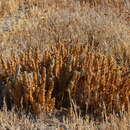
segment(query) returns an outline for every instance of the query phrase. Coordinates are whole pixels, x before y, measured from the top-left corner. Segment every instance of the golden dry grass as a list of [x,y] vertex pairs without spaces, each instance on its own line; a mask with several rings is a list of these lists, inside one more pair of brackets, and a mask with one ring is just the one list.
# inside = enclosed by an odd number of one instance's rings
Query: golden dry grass
[[[19,7],[13,12],[9,13],[1,18],[0,23],[0,40],[1,44],[0,47],[2,48],[3,54],[8,55],[12,49],[18,51],[22,49],[26,49],[27,46],[37,46],[43,48],[49,44],[60,42],[66,42],[75,44],[77,43],[90,44],[93,48],[95,50],[106,55],[112,55],[116,59],[118,63],[123,64],[129,64],[129,50],[127,50],[130,42],[129,32],[130,28],[129,23],[129,9],[127,8],[122,9],[106,6],[97,6],[93,8],[90,7],[86,4],[83,6],[78,3],[71,0],[67,2],[63,1],[58,3],[58,2],[50,0],[34,6],[31,2],[25,5],[31,4],[33,5],[26,8],[22,4],[22,0],[19,6],[16,1],[16,5]],[[50,3],[54,3],[52,7]],[[39,7],[40,5],[44,5],[43,7]],[[12,7],[14,6],[9,5]]]
[[51,117],[41,116],[39,119],[35,120],[31,119],[23,114],[21,118],[19,118],[19,117],[16,113],[12,112],[7,112],[6,110],[1,112],[0,113],[0,123],[1,123],[0,127],[2,130],[6,130],[8,129],[13,130],[15,129],[24,130],[22,129],[26,130],[35,129],[46,130],[50,129],[57,130],[65,129],[76,130],[76,129],[81,130],[100,130],[98,129],[103,130],[105,129],[110,130],[120,129],[123,130],[127,130],[130,128],[129,124],[130,122],[129,118],[130,114],[128,113],[121,113],[123,114],[122,119],[119,119],[116,115],[112,115],[104,121],[99,123],[97,121],[96,123],[93,121],[89,121],[89,118],[86,118],[86,120],[84,120],[81,118],[76,117],[75,119],[70,119],[72,120],[67,119],[62,122],[59,122],[55,117]]
[[[71,129],[113,129],[117,128],[124,129],[129,129],[129,101],[130,92],[129,88],[130,80],[129,74],[130,56],[130,34],[130,25],[129,18],[130,4],[128,0],[105,0],[107,1],[99,0],[67,0],[69,1],[61,0],[10,0],[0,0],[0,49],[1,53],[0,72],[0,85],[2,88],[0,97],[4,96],[8,107],[13,107],[10,103],[14,104],[15,110],[18,112],[23,110],[27,113],[31,112],[35,115],[43,115],[40,113],[54,113],[57,109],[61,117],[64,115],[69,118],[64,123]],[[34,123],[27,121],[31,128],[35,128]],[[91,119],[99,119],[101,118],[99,125]],[[30,129],[26,127],[26,123],[23,123],[26,129]],[[0,106],[2,106],[4,102],[0,102]],[[53,128],[54,129],[60,129],[59,127]],[[15,120],[11,121],[15,124]],[[19,123],[20,129],[22,128]],[[101,122],[102,120],[106,123]]]

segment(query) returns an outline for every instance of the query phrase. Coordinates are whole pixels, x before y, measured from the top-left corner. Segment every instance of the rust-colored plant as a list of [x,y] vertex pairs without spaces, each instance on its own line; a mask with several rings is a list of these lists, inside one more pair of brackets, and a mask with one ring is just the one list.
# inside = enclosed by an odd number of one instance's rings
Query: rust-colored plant
[[102,113],[104,109],[109,113],[114,112],[112,111],[118,112],[124,107],[127,111],[129,106],[130,92],[130,86],[129,69],[126,67],[117,65],[115,61],[112,57],[108,57],[95,52],[91,52],[88,47],[84,45],[80,45],[56,44],[42,52],[38,49],[29,49],[24,53],[23,53],[18,56],[15,54],[12,55],[12,59],[5,61],[3,57],[1,57],[1,65],[3,70],[4,70],[0,77],[4,76],[6,82],[5,87],[7,87],[17,109],[23,108],[28,111],[30,111],[37,114],[43,111],[47,112],[51,112],[56,108],[64,107],[68,109],[73,106],[72,101],[73,100],[83,113],[88,112],[97,115]]

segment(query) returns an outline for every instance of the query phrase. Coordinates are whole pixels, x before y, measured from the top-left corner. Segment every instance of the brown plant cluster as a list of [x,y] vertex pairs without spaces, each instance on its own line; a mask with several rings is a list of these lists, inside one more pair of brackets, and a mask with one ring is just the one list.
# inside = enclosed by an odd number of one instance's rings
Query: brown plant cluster
[[1,66],[3,71],[1,72],[0,77],[1,82],[6,81],[3,83],[6,90],[12,98],[15,107],[19,110],[24,109],[30,112],[37,114],[41,112],[52,112],[55,108],[60,109],[61,107],[69,109],[73,106],[73,102],[78,106],[81,111],[85,114],[86,112],[91,113],[96,115],[100,113],[105,109],[109,113],[114,111],[118,112],[124,107],[127,111],[129,106],[130,90],[130,84],[129,69],[126,67],[117,65],[115,61],[112,57],[107,57],[98,53],[89,51],[89,49],[87,46],[79,44],[79,45],[57,44],[41,52],[38,48],[36,49],[29,49],[24,53],[18,55],[14,53],[12,55],[12,59],[6,61],[1,55]]

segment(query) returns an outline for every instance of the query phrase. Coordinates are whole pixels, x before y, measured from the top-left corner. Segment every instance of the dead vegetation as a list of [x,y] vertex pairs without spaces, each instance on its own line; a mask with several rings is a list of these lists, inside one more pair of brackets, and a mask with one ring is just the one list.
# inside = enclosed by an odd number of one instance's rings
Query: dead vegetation
[[[129,117],[130,85],[130,72],[129,68],[130,62],[130,44],[130,25],[129,18],[130,4],[128,0],[90,0],[47,0],[0,0],[0,49],[1,53],[0,62],[0,108],[3,108],[5,101],[9,111],[14,108],[16,112],[32,113],[34,115],[41,115],[44,113],[60,113],[60,116],[65,115],[69,120],[65,122],[70,129],[86,128],[97,129],[116,128],[127,129],[129,126]],[[98,126],[92,119],[99,119],[101,117],[100,123]],[[31,128],[35,127],[32,122],[28,122]],[[71,118],[75,118],[73,123],[71,122]],[[114,125],[113,121],[117,122]],[[82,124],[86,126],[81,127]],[[122,125],[123,122],[126,125]]]
[[11,60],[6,61],[1,56],[1,63],[3,72],[0,77],[4,77],[5,83],[5,88],[7,88],[14,103],[15,107],[19,110],[22,108],[30,112],[37,114],[41,112],[52,112],[55,108],[60,109],[61,107],[65,108],[69,111],[72,106],[73,101],[79,108],[83,115],[87,114],[91,114],[95,116],[101,116],[102,111],[106,111],[106,113],[112,113],[114,112],[119,113],[123,109],[128,111],[129,105],[130,87],[129,68],[127,67],[117,65],[115,60],[111,56],[107,57],[98,53],[89,51],[88,47],[84,45],[72,45],[56,44],[54,47],[54,45],[49,49],[43,52],[39,52],[40,50],[36,49],[34,50],[28,49],[28,51],[23,53],[18,56],[14,53]]
[[[35,5],[29,1],[26,5],[30,4],[34,5],[27,8],[21,3],[25,1],[17,2],[21,4],[20,5],[16,3],[18,7],[14,12],[9,13],[1,18],[0,25],[0,42],[1,42],[0,46],[1,50],[5,56],[9,57],[12,50],[17,52],[25,50],[28,46],[38,47],[42,49],[49,45],[56,43],[62,43],[64,42],[72,44],[82,43],[88,45],[93,46],[92,52],[94,50],[100,53],[114,57],[119,64],[129,65],[129,49],[130,37],[129,33],[130,28],[129,23],[129,9],[127,8],[121,9],[107,6],[99,5],[93,8],[86,4],[83,6],[78,3],[71,0],[69,1],[55,2],[50,0],[39,4]],[[43,8],[38,6],[43,5]],[[48,3],[53,3],[53,7],[52,5]],[[12,7],[14,6],[9,5]],[[43,1],[38,1],[41,2]]]

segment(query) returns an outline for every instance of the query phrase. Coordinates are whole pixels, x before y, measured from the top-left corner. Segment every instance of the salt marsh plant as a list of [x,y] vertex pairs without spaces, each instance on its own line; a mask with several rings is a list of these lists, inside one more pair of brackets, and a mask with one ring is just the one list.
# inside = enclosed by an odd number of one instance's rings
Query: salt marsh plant
[[83,115],[90,113],[98,116],[105,110],[108,114],[114,112],[118,113],[123,107],[127,112],[129,108],[130,84],[129,71],[128,67],[121,66],[117,65],[115,60],[110,56],[108,57],[95,52],[91,52],[87,46],[83,45],[56,44],[50,48],[41,53],[39,49],[29,49],[24,53],[18,54],[12,54],[12,59],[6,60],[1,56],[1,64],[3,72],[1,73],[0,77],[4,77],[5,82],[5,86],[8,90],[13,100],[15,106],[17,110],[24,109],[33,113],[38,114],[41,112],[52,112],[55,108],[60,109],[61,107],[65,108],[69,111],[73,104],[71,103],[74,102],[78,106],[81,111]]

